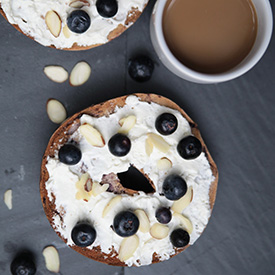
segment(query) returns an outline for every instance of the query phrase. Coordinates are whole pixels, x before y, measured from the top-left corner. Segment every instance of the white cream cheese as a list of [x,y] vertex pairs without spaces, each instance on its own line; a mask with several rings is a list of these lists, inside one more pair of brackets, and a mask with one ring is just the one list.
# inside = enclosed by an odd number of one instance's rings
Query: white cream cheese
[[[125,157],[116,157],[109,152],[107,143],[103,148],[90,146],[78,130],[72,135],[72,139],[77,140],[82,153],[82,159],[77,165],[69,166],[59,162],[56,152],[56,158],[49,158],[46,167],[49,173],[49,179],[46,183],[46,188],[51,201],[54,194],[56,207],[59,212],[63,212],[61,221],[57,214],[54,218],[55,229],[67,240],[67,245],[74,245],[71,236],[71,232],[76,223],[82,220],[87,220],[92,223],[97,233],[96,241],[89,248],[100,246],[103,253],[110,253],[112,246],[118,252],[123,238],[117,235],[111,228],[115,215],[123,210],[130,210],[143,209],[148,215],[151,227],[156,221],[155,212],[160,206],[171,207],[173,202],[160,195],[163,182],[167,175],[177,173],[185,179],[188,186],[193,186],[193,200],[183,213],[191,222],[193,226],[193,231],[190,237],[190,245],[196,241],[206,226],[211,213],[209,202],[209,190],[211,183],[214,179],[209,163],[204,153],[194,160],[185,160],[179,156],[176,148],[179,141],[184,137],[192,133],[188,122],[178,111],[153,103],[140,102],[136,96],[129,96],[122,108],[116,108],[115,112],[108,117],[95,118],[88,115],[83,115],[80,120],[81,124],[88,123],[95,127],[102,135],[106,142],[116,133],[120,127],[118,122],[121,118],[131,115],[135,115],[137,120],[135,125],[130,131],[128,135],[131,141],[131,150]],[[128,170],[130,164],[134,164],[138,169],[143,169],[153,182],[157,191],[153,194],[146,194],[142,192],[133,196],[123,195],[120,203],[111,210],[106,217],[102,218],[102,212],[107,203],[116,195],[107,191],[91,199],[87,202],[74,199],[77,191],[76,184],[81,174],[81,168],[83,164],[87,167],[87,171],[93,180],[100,182],[103,174],[124,172]],[[167,225],[169,229],[169,235],[161,240],[154,239],[149,233],[143,233],[139,231],[135,234],[139,237],[139,246],[132,257],[126,261],[126,265],[146,265],[152,263],[152,254],[157,253],[161,260],[169,259],[175,252],[169,238],[170,233],[180,226],[180,221],[174,216]],[[178,128],[173,134],[163,137],[171,147],[166,155],[155,148],[149,158],[145,151],[145,140],[148,133],[158,133],[155,128],[155,121],[158,116],[165,112],[173,113],[178,119]],[[168,157],[172,162],[172,167],[167,171],[159,171],[156,164],[161,157]]]
[[[1,6],[5,13],[9,22],[18,25],[21,30],[27,35],[33,37],[35,40],[43,45],[48,46],[52,45],[58,48],[71,48],[75,43],[80,46],[87,46],[101,44],[108,42],[108,37],[109,33],[117,28],[121,24],[127,27],[125,24],[129,12],[133,9],[135,9],[142,12],[148,0],[118,0],[118,13],[112,18],[104,18],[99,15],[95,5],[97,0],[87,0],[90,5],[88,6],[84,6],[82,9],[87,12],[91,20],[91,24],[89,28],[85,33],[81,34],[70,32],[70,37],[67,38],[62,31],[66,24],[68,15],[75,9],[69,6],[72,0],[1,0]],[[57,38],[53,36],[47,27],[45,20],[46,13],[51,10],[55,11],[59,16],[62,22],[62,29],[59,36]]]

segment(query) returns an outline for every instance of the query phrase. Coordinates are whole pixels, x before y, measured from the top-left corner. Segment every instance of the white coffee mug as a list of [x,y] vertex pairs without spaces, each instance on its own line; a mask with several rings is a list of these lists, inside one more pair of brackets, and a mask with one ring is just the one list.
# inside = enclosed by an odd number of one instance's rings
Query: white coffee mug
[[261,58],[265,52],[271,39],[273,24],[272,10],[268,0],[252,0],[257,14],[258,22],[258,29],[255,42],[249,54],[235,67],[223,73],[211,74],[201,73],[193,70],[187,67],[178,60],[171,52],[167,45],[164,37],[162,25],[163,13],[167,0],[157,0],[151,17],[150,30],[151,39],[155,50],[163,64],[172,72],[178,76],[186,80],[197,83],[216,83],[228,81],[238,77],[250,70]]

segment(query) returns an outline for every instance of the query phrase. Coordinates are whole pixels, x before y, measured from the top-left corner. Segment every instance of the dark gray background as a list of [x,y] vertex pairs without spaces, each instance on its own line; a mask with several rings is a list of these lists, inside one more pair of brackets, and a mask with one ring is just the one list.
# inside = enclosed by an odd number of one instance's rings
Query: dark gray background
[[[203,85],[190,83],[175,76],[160,63],[151,45],[149,33],[149,21],[154,1],[152,0],[137,23],[118,38],[103,46],[83,52],[67,52],[44,47],[19,33],[0,16],[0,123],[1,127],[0,186],[0,274],[9,274],[9,265],[15,254],[20,249],[26,247],[32,250],[36,256],[38,274],[50,274],[45,267],[42,251],[46,245],[55,245],[58,249],[61,261],[61,275],[87,274],[130,274],[134,275],[153,274],[163,275],[180,274],[221,274],[225,275],[240,274],[275,274],[275,222],[274,207],[275,181],[274,170],[275,164],[275,42],[273,38],[265,56],[249,73],[233,81],[216,85]],[[116,268],[87,259],[66,246],[52,229],[44,214],[39,194],[39,180],[41,159],[49,138],[57,127],[48,118],[46,112],[46,103],[49,98],[56,98],[65,104],[69,116],[92,104],[133,92],[146,92],[157,93],[168,97],[176,102],[198,123],[204,139],[219,169],[220,177],[216,202],[212,217],[206,230],[196,244],[183,253],[168,261],[158,264],[140,268]],[[80,87],[71,87],[68,83],[58,84],[50,81],[43,73],[44,66],[51,64],[64,66],[69,72],[79,60],[85,60],[91,65],[92,74],[88,82]],[[130,79],[127,73],[127,65],[128,59],[138,53],[148,54],[156,63],[155,69],[152,79],[148,82],[141,84]],[[13,192],[13,210],[8,210],[2,199],[5,191],[11,188]]]

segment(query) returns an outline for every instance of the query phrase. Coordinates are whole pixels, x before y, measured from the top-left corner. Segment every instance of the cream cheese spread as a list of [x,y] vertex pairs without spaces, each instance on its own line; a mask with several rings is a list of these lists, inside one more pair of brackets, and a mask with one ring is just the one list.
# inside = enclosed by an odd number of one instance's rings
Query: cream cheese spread
[[[123,238],[116,234],[110,227],[116,214],[124,210],[132,210],[141,209],[145,211],[150,221],[151,226],[157,222],[155,215],[156,210],[161,206],[172,207],[173,201],[167,200],[162,194],[162,184],[167,175],[175,173],[184,178],[188,186],[193,186],[193,200],[183,212],[183,215],[189,218],[193,226],[193,230],[190,236],[190,244],[194,243],[199,237],[207,224],[211,213],[209,201],[209,188],[214,179],[209,163],[204,153],[194,160],[186,160],[180,157],[177,151],[177,144],[182,138],[191,134],[191,129],[187,120],[176,110],[153,103],[142,102],[135,96],[129,96],[126,100],[126,104],[121,108],[116,108],[115,112],[107,117],[94,118],[88,115],[83,115],[80,120],[81,124],[87,123],[94,126],[102,135],[107,142],[120,128],[118,121],[122,118],[131,115],[136,116],[136,124],[128,133],[131,143],[131,150],[125,157],[116,157],[109,152],[108,145],[100,148],[91,146],[81,134],[78,129],[70,138],[77,141],[82,153],[82,159],[77,165],[68,166],[60,162],[57,155],[53,158],[49,158],[46,167],[49,173],[49,178],[45,185],[51,202],[55,197],[56,210],[62,213],[62,221],[59,215],[54,216],[54,228],[67,240],[67,244],[73,246],[74,244],[71,238],[71,232],[76,223],[82,220],[89,220],[98,234],[95,241],[89,249],[100,245],[102,252],[109,254],[113,247],[118,253]],[[132,163],[136,168],[141,169],[148,175],[155,185],[156,192],[152,194],[146,194],[141,191],[133,196],[122,194],[122,201],[110,211],[106,217],[102,218],[102,212],[110,199],[118,195],[108,192],[104,192],[86,202],[75,198],[77,190],[76,183],[80,179],[83,163],[92,180],[100,182],[103,174],[125,172]],[[170,234],[162,240],[155,239],[148,233],[137,232],[136,234],[139,238],[139,245],[133,256],[125,262],[128,266],[135,265],[146,265],[151,263],[154,252],[163,260],[169,259],[175,252],[174,248],[170,241],[169,236],[172,231],[180,226],[180,221],[174,216],[168,224]],[[145,151],[145,140],[148,133],[158,133],[155,128],[155,121],[158,116],[166,111],[175,115],[178,121],[178,129],[172,134],[163,138],[170,146],[170,150],[165,154],[155,148],[149,157]],[[167,171],[158,171],[156,163],[162,156],[171,159],[172,167]]]
[[66,25],[67,17],[76,8],[72,8],[69,4],[74,0],[1,0],[1,7],[5,13],[8,20],[11,24],[18,25],[21,30],[27,35],[34,38],[38,42],[43,45],[48,46],[52,45],[58,48],[70,48],[75,44],[82,46],[87,46],[101,44],[108,42],[108,35],[120,25],[128,27],[132,24],[125,25],[129,12],[134,10],[142,12],[148,0],[118,0],[118,12],[113,18],[103,18],[98,14],[96,6],[96,0],[87,0],[89,6],[84,5],[81,9],[87,12],[91,20],[91,24],[89,28],[85,33],[81,34],[70,32],[70,36],[66,37],[63,31],[61,31],[58,37],[54,37],[49,30],[44,19],[48,11],[55,11],[61,20],[63,30]]

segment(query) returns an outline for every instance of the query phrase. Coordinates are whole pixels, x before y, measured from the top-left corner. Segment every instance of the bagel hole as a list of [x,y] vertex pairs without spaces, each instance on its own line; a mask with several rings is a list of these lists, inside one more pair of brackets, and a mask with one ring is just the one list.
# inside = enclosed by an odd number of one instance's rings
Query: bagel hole
[[136,169],[132,164],[126,172],[118,173],[117,175],[120,181],[121,185],[125,188],[137,191],[142,191],[145,193],[152,193],[156,192],[152,185],[146,177],[137,169]]

